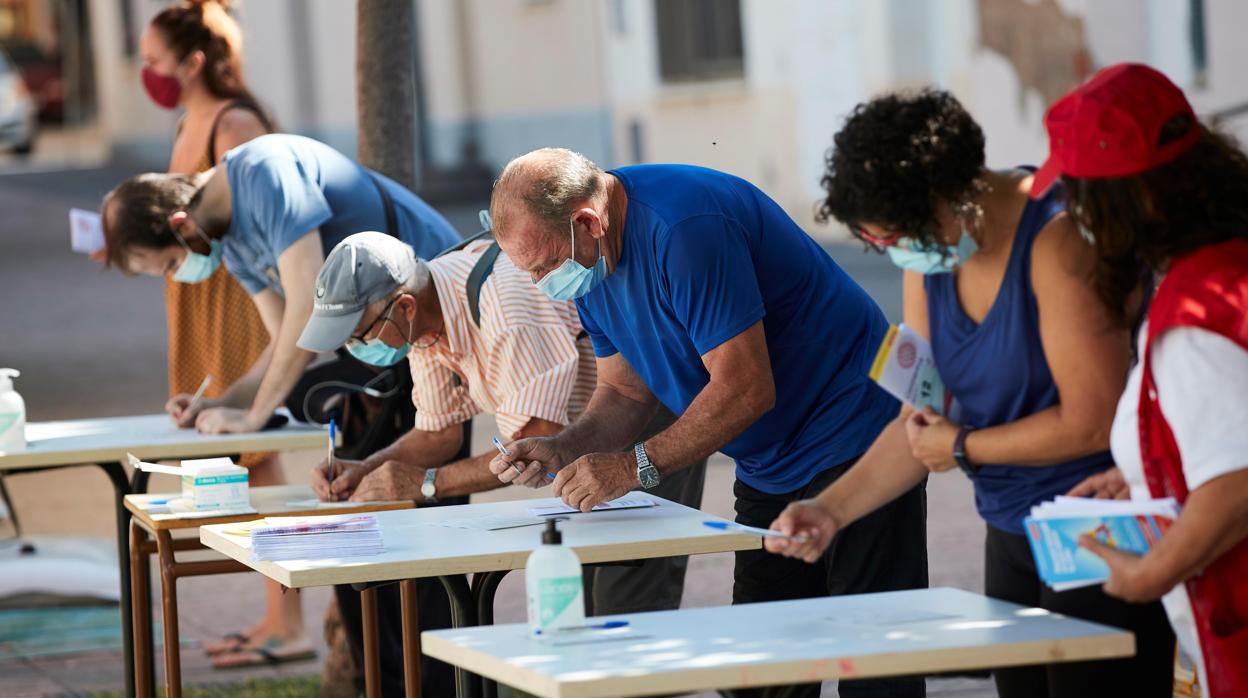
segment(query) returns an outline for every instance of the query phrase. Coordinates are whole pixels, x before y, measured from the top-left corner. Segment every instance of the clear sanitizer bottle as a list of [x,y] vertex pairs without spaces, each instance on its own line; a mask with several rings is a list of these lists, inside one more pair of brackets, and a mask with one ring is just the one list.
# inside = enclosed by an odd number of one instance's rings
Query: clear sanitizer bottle
[[26,411],[23,398],[15,391],[12,379],[21,375],[17,370],[6,368],[0,368],[0,452],[20,450],[26,447],[25,431]]
[[539,638],[548,637],[554,632],[562,628],[582,627],[585,623],[585,607],[583,589],[582,565],[575,552],[562,544],[562,538],[555,519],[547,521],[546,528],[542,535],[542,544],[529,556],[526,566],[526,583],[528,619],[532,635]]

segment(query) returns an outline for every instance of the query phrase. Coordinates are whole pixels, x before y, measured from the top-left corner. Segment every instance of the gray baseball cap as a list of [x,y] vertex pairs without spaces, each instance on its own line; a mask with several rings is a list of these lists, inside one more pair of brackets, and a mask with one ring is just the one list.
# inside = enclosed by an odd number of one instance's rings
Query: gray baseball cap
[[383,299],[415,274],[417,262],[413,249],[401,240],[381,232],[361,232],[347,237],[332,249],[317,276],[313,312],[297,343],[300,348],[315,352],[335,350],[346,343],[369,305]]

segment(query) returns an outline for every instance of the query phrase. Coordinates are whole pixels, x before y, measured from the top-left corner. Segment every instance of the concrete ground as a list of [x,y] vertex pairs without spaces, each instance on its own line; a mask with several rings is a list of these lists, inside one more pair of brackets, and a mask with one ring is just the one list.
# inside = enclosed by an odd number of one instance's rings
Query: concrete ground
[[[20,174],[0,175],[0,276],[8,296],[0,303],[0,325],[8,328],[0,345],[0,366],[21,369],[18,387],[26,398],[31,421],[158,412],[166,397],[165,344],[161,281],[127,278],[114,271],[106,271],[69,250],[66,211],[71,206],[94,208],[105,191],[137,169],[114,165],[102,168],[61,172],[24,168]],[[180,586],[183,676],[187,685],[241,681],[251,676],[287,676],[319,673],[321,664],[315,660],[270,669],[213,671],[198,645],[249,625],[263,612],[262,582],[255,574],[185,579]],[[112,535],[111,487],[98,469],[88,467],[6,477],[26,533],[82,536]],[[969,483],[957,472],[933,478],[928,487],[931,585],[981,590],[983,524],[975,514]],[[121,687],[120,652],[0,663],[0,696],[73,695]],[[900,316],[899,274],[883,259],[862,253],[857,245],[827,244],[828,251],[875,297],[892,320]],[[711,554],[692,560],[685,592],[686,606],[723,605],[730,601],[732,556]],[[732,465],[726,458],[717,455],[709,469],[703,509],[719,516],[731,516]],[[523,621],[523,577],[517,572],[506,579],[498,593],[498,622]],[[994,695],[988,680],[943,679],[929,681],[929,695],[966,697]],[[319,628],[330,595],[323,589],[302,593],[310,637],[325,656]],[[291,482],[306,482],[308,470],[319,454],[303,452],[285,456],[284,467]],[[463,232],[475,231],[475,206],[448,212]],[[477,498],[483,501],[521,495],[528,490],[500,489]],[[151,491],[174,490],[172,478],[155,476]],[[474,430],[483,450],[493,429],[488,422]]]

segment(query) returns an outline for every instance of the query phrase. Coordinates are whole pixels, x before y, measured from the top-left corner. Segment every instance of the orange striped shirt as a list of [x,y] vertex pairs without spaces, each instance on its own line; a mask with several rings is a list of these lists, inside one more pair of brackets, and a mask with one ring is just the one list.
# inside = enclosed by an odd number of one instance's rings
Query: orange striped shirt
[[415,348],[408,354],[414,385],[412,398],[416,408],[415,429],[433,432],[463,422],[482,412],[495,414],[501,435],[512,440],[533,417],[564,425],[583,413],[596,384],[595,358],[588,337],[576,338],[583,333],[575,303],[550,300],[533,284],[529,275],[517,269],[504,254],[500,254],[480,293],[480,328],[471,321],[466,292],[468,275],[490,242],[483,241],[427,262],[440,301],[445,327],[445,340],[427,349]]

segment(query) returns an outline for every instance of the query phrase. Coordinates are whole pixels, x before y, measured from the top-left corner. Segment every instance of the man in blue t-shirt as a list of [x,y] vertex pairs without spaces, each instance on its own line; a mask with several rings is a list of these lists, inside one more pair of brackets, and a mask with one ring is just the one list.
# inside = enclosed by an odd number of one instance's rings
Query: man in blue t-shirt
[[[719,450],[735,459],[737,521],[766,528],[791,501],[813,496],[847,469],[898,412],[898,403],[869,381],[868,370],[888,325],[874,301],[773,201],[750,183],[714,170],[682,165],[635,166],[604,172],[577,152],[543,148],[511,161],[495,186],[491,209],[496,239],[512,261],[554,299],[574,299],[598,360],[598,385],[586,412],[557,436],[521,440],[490,465],[501,480],[539,486],[555,471],[554,493],[583,511],[638,487],[648,489],[686,465]],[[734,603],[926,587],[924,494],[920,485],[869,520],[844,529],[817,566],[755,550],[736,554]],[[921,679],[843,683],[842,696],[923,695]],[[671,427],[643,442],[635,439],[659,401],[681,417]]]
[[129,272],[165,276],[190,284],[208,279],[222,263],[251,296],[270,337],[270,344],[252,369],[217,399],[194,401],[187,394],[172,398],[168,408],[180,425],[209,433],[258,431],[293,390],[314,355],[295,346],[313,308],[315,278],[328,252],[346,236],[363,231],[384,231],[403,240],[425,259],[460,240],[448,221],[410,191],[317,141],[300,136],[277,134],[258,137],[226,153],[220,165],[197,175],[146,173],[127,180],[107,195],[101,210],[109,263]]

